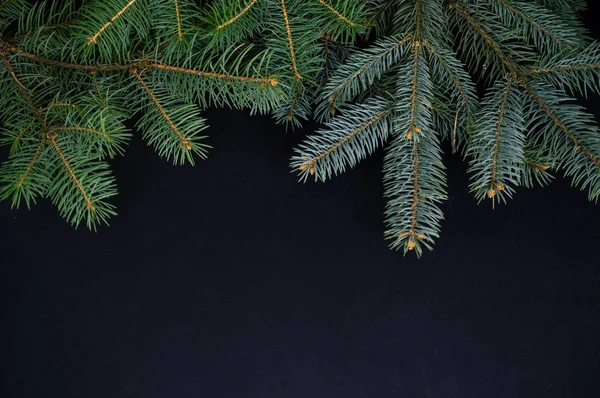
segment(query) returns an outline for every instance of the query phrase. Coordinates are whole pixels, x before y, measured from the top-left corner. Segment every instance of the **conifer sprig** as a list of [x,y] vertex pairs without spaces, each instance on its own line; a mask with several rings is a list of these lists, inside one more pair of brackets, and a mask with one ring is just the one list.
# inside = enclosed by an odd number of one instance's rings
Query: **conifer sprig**
[[386,201],[384,235],[392,248],[421,255],[440,235],[443,217],[440,204],[446,197],[446,178],[441,156],[444,141],[469,162],[470,188],[476,200],[506,203],[520,188],[549,183],[560,170],[595,201],[600,197],[600,135],[596,122],[572,97],[600,92],[600,46],[588,36],[579,18],[586,5],[584,0],[216,0],[200,5],[191,0],[124,0],[56,1],[0,0],[0,93],[1,143],[10,147],[10,157],[0,166],[0,196],[16,206],[33,204],[40,197],[50,198],[69,222],[95,228],[116,213],[110,200],[117,190],[107,160],[123,153],[132,133],[123,124],[139,112],[138,126],[145,140],[162,156],[176,164],[193,164],[207,154],[204,132],[207,126],[200,113],[208,106],[243,108],[253,113],[271,114],[275,121],[295,128],[311,117],[324,125],[297,147],[290,163],[301,179],[324,181],[349,169],[381,147],[385,147],[383,183]]
[[205,120],[198,115],[203,107],[216,104],[250,108],[253,112],[270,112],[281,98],[277,76],[268,69],[270,55],[267,49],[255,49],[250,43],[241,51],[210,51],[198,25],[200,12],[193,1],[112,0],[107,2],[92,1],[79,8],[77,1],[44,1],[33,4],[25,1],[10,0],[0,5],[0,16],[4,17],[0,39],[0,89],[3,144],[11,146],[10,158],[0,166],[1,198],[11,199],[14,206],[34,203],[37,197],[46,197],[52,200],[66,219],[75,225],[83,223],[93,230],[100,223],[106,223],[116,212],[109,199],[118,192],[106,160],[123,152],[131,134],[122,124],[136,112],[141,112],[138,124],[144,138],[160,155],[176,164],[194,163],[196,158],[204,158],[208,147],[201,132],[206,128]]
[[[384,182],[386,202],[386,235],[391,247],[422,254],[424,248],[431,248],[441,229],[442,213],[438,205],[445,197],[445,178],[441,161],[440,140],[450,141],[453,150],[462,153],[470,162],[471,190],[477,199],[504,203],[515,193],[517,187],[548,183],[553,177],[550,171],[563,170],[580,188],[588,190],[590,199],[596,200],[600,194],[600,135],[593,119],[569,98],[567,92],[586,93],[590,91],[598,92],[598,44],[586,37],[576,12],[585,8],[583,1],[449,0],[403,0],[396,2],[377,2],[377,39],[365,49],[359,49],[332,74],[321,95],[322,101],[329,101],[331,116],[326,128],[309,137],[299,148],[291,163],[304,181],[311,174],[322,180],[353,166],[373,149],[373,132],[356,133],[351,143],[362,143],[362,149],[346,144],[341,151],[321,144],[329,139],[341,139],[339,147],[353,127],[369,122],[373,115],[367,111],[372,100],[378,98],[395,105],[386,122],[391,126],[384,163]],[[480,103],[475,86],[485,86],[485,93]],[[367,114],[357,120],[355,103]]]

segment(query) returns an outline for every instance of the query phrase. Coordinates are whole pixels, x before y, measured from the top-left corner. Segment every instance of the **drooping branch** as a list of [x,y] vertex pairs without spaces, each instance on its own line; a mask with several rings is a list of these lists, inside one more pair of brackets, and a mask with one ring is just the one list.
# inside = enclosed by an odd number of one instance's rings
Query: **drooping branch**
[[600,168],[600,159],[593,155],[577,138],[573,132],[561,119],[556,113],[552,111],[548,105],[541,99],[531,86],[524,82],[521,82],[521,86],[525,89],[538,104],[541,108],[558,128],[566,134],[568,138],[572,141],[576,148],[582,151],[589,160],[593,162],[596,166]]
[[192,146],[189,138],[184,136],[179,130],[157,98],[150,88],[143,79],[137,70],[132,70],[131,72],[141,84],[153,102],[169,125],[173,132],[178,136],[181,141],[181,147],[186,150],[191,150]]
[[413,80],[411,88],[411,95],[410,116],[409,129],[407,133],[407,138],[410,139],[413,137],[413,133],[417,133],[420,132],[420,128],[415,125],[415,118],[417,103],[418,74],[419,62],[419,42],[415,41],[413,44],[414,49],[413,68]]
[[45,142],[45,136],[42,136],[42,138],[29,164],[24,173],[17,184],[18,188],[22,187],[24,183],[32,169],[42,149]]
[[427,48],[436,58],[442,67],[447,72],[451,79],[452,83],[458,92],[465,106],[467,114],[470,114],[471,112],[469,99],[459,80],[443,58],[439,54],[431,44],[426,40],[424,40],[423,43]]
[[[413,192],[411,212],[409,235],[408,249],[411,250],[415,249],[416,244],[414,240],[418,209],[419,197],[419,178],[418,174],[419,168],[419,156],[418,151],[419,141],[416,136],[416,133],[420,132],[420,127],[415,126],[415,118],[417,103],[418,71],[419,69],[419,54],[420,48],[418,39],[413,44],[414,51],[413,68],[413,82],[411,90],[411,100],[410,119],[409,130],[407,134],[407,138],[410,139],[414,131],[415,135],[413,140]],[[419,19],[417,22],[417,30],[419,27]]]
[[488,191],[488,197],[492,198],[497,194],[496,188],[500,191],[504,189],[504,184],[496,184],[497,171],[498,157],[500,138],[505,108],[512,83],[512,79],[508,79],[505,89],[503,93],[496,121],[496,129],[494,141],[490,182],[490,187]]
[[46,134],[46,137],[50,143],[51,143],[58,154],[62,162],[65,167],[79,190],[83,196],[85,201],[87,205],[87,209],[93,211],[96,209],[91,199],[82,186],[81,182],[74,172],[70,164],[55,139],[56,134]]
[[[546,113],[552,122],[556,124],[559,129],[564,132],[567,136],[575,145],[579,149],[584,153],[586,157],[598,167],[600,167],[600,160],[589,151],[577,138],[571,130],[550,108],[537,94],[528,83],[527,78],[513,63],[504,53],[498,44],[462,6],[456,2],[450,6],[454,8],[480,33],[486,42],[494,51],[514,77],[521,87],[523,87],[539,105],[543,112]],[[557,69],[570,70],[568,65],[563,67],[557,67]]]
[[297,90],[293,95],[292,98],[292,99],[288,113],[287,119],[288,121],[292,121],[295,113],[294,110],[296,105],[298,94]]
[[415,238],[424,240],[424,236],[416,233],[419,202],[419,140],[416,134],[421,132],[421,127],[416,125],[415,121],[417,112],[418,100],[418,84],[420,64],[419,66],[421,47],[420,43],[421,35],[421,0],[416,0],[415,9],[415,31],[414,33],[415,39],[413,43],[413,76],[411,88],[411,97],[409,126],[407,134],[407,139],[412,139],[413,150],[412,157],[412,180],[413,184],[411,210],[409,231],[400,232],[399,237],[407,236],[409,237],[407,246],[408,250],[414,250],[416,246]]

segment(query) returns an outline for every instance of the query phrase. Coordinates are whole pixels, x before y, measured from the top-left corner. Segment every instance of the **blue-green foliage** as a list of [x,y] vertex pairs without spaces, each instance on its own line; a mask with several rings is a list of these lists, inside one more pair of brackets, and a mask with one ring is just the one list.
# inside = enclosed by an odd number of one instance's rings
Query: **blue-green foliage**
[[561,170],[594,201],[600,196],[600,137],[594,120],[570,97],[600,91],[600,46],[588,37],[577,13],[585,9],[585,0],[217,0],[201,3],[190,0],[127,0],[55,1],[0,0],[0,93],[1,143],[10,147],[10,155],[0,168],[0,198],[29,206],[42,196],[51,199],[65,218],[75,225],[84,223],[92,230],[116,213],[110,198],[117,193],[107,160],[123,153],[132,133],[124,127],[127,119],[139,112],[138,130],[160,156],[176,164],[191,164],[207,155],[203,109],[210,106],[246,109],[253,113],[270,114],[276,122],[294,128],[311,118],[324,124],[298,147],[290,162],[302,181],[313,178],[322,182],[351,168],[380,147],[385,146],[384,175],[386,228],[384,233],[392,248],[421,253],[439,238],[443,216],[439,203],[446,198],[446,179],[441,159],[443,140],[470,162],[471,190],[478,201],[506,202],[520,186],[550,183],[555,171]]
[[[424,248],[431,248],[440,231],[443,216],[438,205],[445,196],[445,179],[441,162],[440,141],[449,141],[453,149],[469,160],[471,181],[470,188],[477,201],[505,202],[515,193],[517,187],[549,183],[553,177],[551,171],[562,170],[582,189],[587,189],[591,200],[597,200],[600,195],[600,134],[591,117],[569,97],[568,92],[583,94],[599,91],[600,50],[597,43],[587,37],[576,13],[586,7],[582,0],[527,1],[507,0],[400,0],[391,2],[374,2],[376,40],[366,48],[357,50],[334,72],[322,91],[320,109],[323,113],[327,102],[332,113],[325,128],[308,137],[292,160],[292,167],[299,170],[301,180],[307,179],[307,170],[314,170],[315,178],[323,179],[353,166],[373,150],[371,130],[352,136],[352,143],[366,142],[362,148],[344,144],[346,151],[329,151],[338,144],[333,140],[349,142],[347,134],[362,121],[355,118],[354,107],[376,98],[397,104],[387,117],[392,128],[387,137],[377,137],[383,142],[388,142],[384,167],[385,196],[387,200],[385,237],[390,240],[390,247],[422,254]],[[486,89],[481,103],[476,88],[477,84]],[[372,114],[366,113],[362,120],[367,122]],[[390,88],[390,81],[395,81],[396,89]],[[335,173],[327,172],[336,164]]]

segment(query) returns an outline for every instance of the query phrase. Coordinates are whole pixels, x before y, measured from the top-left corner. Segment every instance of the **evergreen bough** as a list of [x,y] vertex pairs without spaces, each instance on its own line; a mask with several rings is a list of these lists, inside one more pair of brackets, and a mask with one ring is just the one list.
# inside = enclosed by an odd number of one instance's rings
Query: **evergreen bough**
[[551,172],[561,170],[595,202],[600,194],[600,135],[595,121],[573,97],[600,90],[600,45],[588,37],[578,14],[586,8],[585,0],[215,0],[200,3],[188,0],[160,0],[52,1],[0,0],[0,108],[2,144],[10,146],[10,157],[0,167],[0,198],[29,206],[40,197],[50,198],[65,219],[76,226],[83,222],[92,230],[116,213],[110,199],[118,192],[107,161],[123,152],[132,134],[123,124],[135,114],[141,135],[160,155],[175,164],[191,163],[206,156],[205,123],[199,112],[210,106],[249,109],[252,113],[271,114],[276,122],[294,128],[311,117],[323,126],[303,141],[290,161],[302,181],[311,178],[324,181],[352,167],[379,148],[385,145],[384,172],[386,236],[392,248],[421,255],[439,236],[442,213],[439,206],[446,197],[446,179],[441,158],[441,141],[445,141],[469,163],[470,189],[478,201],[506,202],[519,186],[545,185],[553,178]]

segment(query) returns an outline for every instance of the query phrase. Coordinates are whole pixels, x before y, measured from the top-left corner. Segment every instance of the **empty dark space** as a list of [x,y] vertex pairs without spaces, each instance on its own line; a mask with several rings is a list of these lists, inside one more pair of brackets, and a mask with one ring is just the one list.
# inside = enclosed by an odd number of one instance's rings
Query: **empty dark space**
[[[268,117],[253,117],[242,111],[212,110],[205,112],[210,124],[210,156],[195,167],[175,167],[161,159],[135,134],[125,156],[112,162],[121,192],[115,201],[120,214],[96,233],[66,225],[51,204],[43,200],[31,210],[11,210],[8,202],[0,202],[0,396],[9,398],[204,397],[218,398],[498,397],[599,397],[600,385],[600,208],[560,175],[548,188],[520,189],[510,203],[492,208],[489,202],[478,203],[469,193],[466,166],[457,155],[446,155],[449,191],[441,239],[421,260],[389,250],[383,238],[382,151],[346,174],[326,183],[299,183],[287,165],[293,149],[314,126],[287,132]],[[600,37],[595,9],[585,16],[595,38]],[[600,121],[600,97],[584,101]]]

